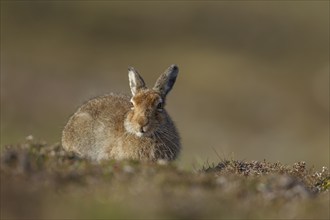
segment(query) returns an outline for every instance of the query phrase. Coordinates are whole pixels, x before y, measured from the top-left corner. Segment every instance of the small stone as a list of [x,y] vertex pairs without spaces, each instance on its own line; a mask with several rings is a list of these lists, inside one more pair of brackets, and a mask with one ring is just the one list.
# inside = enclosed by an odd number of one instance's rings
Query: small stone
[[34,139],[35,138],[31,135],[27,136],[25,139],[28,141],[33,141]]
[[157,163],[160,165],[167,165],[168,163],[168,161],[162,159],[158,159],[160,160],[157,160]]
[[127,173],[134,173],[134,171],[135,171],[133,167],[128,165],[126,165],[123,167],[123,171]]

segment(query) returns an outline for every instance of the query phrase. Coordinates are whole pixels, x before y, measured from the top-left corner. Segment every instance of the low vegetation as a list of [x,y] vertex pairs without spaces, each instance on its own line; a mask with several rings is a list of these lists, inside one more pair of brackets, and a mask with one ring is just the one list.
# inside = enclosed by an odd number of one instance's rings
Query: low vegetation
[[25,143],[5,147],[1,152],[1,219],[51,219],[77,219],[81,218],[90,219],[110,218],[135,219],[180,218],[184,219],[223,218],[258,218],[263,219],[268,218],[329,219],[329,195],[330,175],[326,167],[319,171],[310,168],[303,162],[296,163],[291,166],[263,161],[253,161],[223,160],[214,165],[206,165],[198,170],[189,172],[181,170],[173,164],[156,164],[133,161],[106,161],[100,164],[95,164],[64,151],[59,144],[51,145],[30,140]]

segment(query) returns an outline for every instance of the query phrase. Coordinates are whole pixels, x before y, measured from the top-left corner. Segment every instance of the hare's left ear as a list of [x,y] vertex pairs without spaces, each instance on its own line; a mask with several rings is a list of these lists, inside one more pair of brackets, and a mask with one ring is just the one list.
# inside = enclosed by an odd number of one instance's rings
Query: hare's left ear
[[143,79],[139,74],[133,67],[129,67],[128,70],[129,83],[133,97],[140,89],[146,88],[145,83]]
[[164,99],[168,93],[172,88],[176,80],[179,70],[177,66],[175,65],[171,65],[158,79],[153,89],[161,94],[161,95]]

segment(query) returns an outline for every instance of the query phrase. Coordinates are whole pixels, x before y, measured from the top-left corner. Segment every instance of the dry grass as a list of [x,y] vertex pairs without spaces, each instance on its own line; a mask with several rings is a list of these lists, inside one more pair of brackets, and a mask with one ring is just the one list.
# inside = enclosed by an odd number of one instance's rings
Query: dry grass
[[322,171],[316,171],[307,167],[304,162],[299,162],[291,166],[263,161],[251,161],[224,160],[213,166],[208,165],[195,172],[182,171],[173,164],[163,165],[133,161],[108,161],[101,164],[94,164],[62,150],[60,144],[50,145],[31,141],[25,143],[6,147],[1,153],[1,219],[8,219],[48,219],[79,218],[98,219],[120,218],[130,219],[185,218],[189,219],[212,218],[282,218],[329,219],[329,190],[330,178],[328,169],[324,167]]

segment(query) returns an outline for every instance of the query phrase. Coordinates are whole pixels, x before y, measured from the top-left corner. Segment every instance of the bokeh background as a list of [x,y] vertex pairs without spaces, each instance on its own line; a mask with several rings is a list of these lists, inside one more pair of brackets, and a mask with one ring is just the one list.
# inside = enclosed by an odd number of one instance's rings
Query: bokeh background
[[111,92],[128,92],[127,66],[135,66],[144,77],[148,85],[152,86],[159,75],[173,62],[180,67],[180,74],[175,86],[169,96],[167,108],[175,121],[182,136],[183,150],[178,163],[188,169],[225,158],[277,161],[288,163],[304,160],[310,166],[329,166],[329,1],[323,1],[123,1],[44,1],[1,1],[1,146],[18,143],[28,135],[52,143],[60,141],[61,131],[68,118],[80,104],[92,97]]

